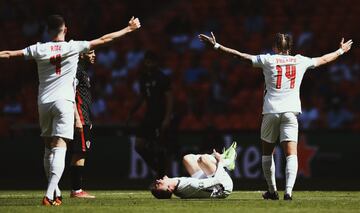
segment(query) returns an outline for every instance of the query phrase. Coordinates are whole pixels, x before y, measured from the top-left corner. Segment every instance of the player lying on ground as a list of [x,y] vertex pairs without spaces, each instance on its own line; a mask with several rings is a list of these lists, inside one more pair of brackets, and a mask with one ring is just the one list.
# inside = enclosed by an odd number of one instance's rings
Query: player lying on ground
[[306,70],[317,67],[335,60],[341,55],[349,51],[353,42],[350,40],[344,43],[344,39],[341,40],[339,49],[331,53],[315,58],[310,58],[299,55],[292,56],[290,53],[292,45],[292,37],[288,34],[276,33],[273,49],[276,54],[256,55],[247,54],[224,46],[217,43],[214,34],[210,37],[200,34],[199,39],[215,49],[241,59],[245,59],[252,62],[253,66],[262,68],[265,79],[265,92],[263,108],[263,118],[261,128],[262,152],[263,150],[262,162],[263,172],[268,185],[268,191],[263,194],[264,199],[278,200],[279,198],[277,191],[275,179],[275,166],[273,156],[276,142],[280,135],[280,141],[286,156],[286,166],[285,170],[286,176],[286,187],[284,196],[284,200],[292,200],[292,190],[296,179],[298,166],[297,155],[298,126],[297,115],[301,113],[300,92],[300,85]]
[[183,177],[169,178],[165,176],[161,179],[155,181],[151,187],[151,191],[154,196],[159,199],[170,199],[173,193],[176,197],[185,198],[226,198],[232,191],[233,187],[233,183],[231,178],[224,168],[231,170],[235,169],[236,151],[236,141],[230,147],[221,154],[220,154],[214,150],[213,155],[204,154],[200,155],[188,154],[183,157],[183,162],[184,166],[191,177]]
[[39,119],[41,130],[41,136],[44,140],[45,144],[44,163],[45,173],[48,179],[48,184],[46,193],[41,203],[46,206],[57,205],[61,205],[61,193],[58,184],[64,170],[65,164],[65,155],[68,141],[73,139],[74,125],[75,79],[79,54],[99,47],[117,40],[127,34],[134,31],[140,27],[140,21],[136,18],[132,17],[127,27],[115,32],[107,34],[99,38],[89,41],[65,41],[67,30],[64,19],[58,15],[53,15],[48,17],[47,31],[52,41],[44,43],[38,43],[30,46],[22,50],[4,51],[0,51],[0,59],[8,59],[16,57],[22,57],[26,59],[34,59],[37,63],[39,82],[38,103]]

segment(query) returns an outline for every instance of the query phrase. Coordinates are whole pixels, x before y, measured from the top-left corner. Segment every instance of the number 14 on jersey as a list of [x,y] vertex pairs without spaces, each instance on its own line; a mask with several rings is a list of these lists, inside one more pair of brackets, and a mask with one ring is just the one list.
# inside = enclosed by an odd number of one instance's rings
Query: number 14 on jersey
[[286,78],[290,79],[290,89],[293,89],[295,86],[296,70],[296,66],[294,65],[286,65],[282,66],[278,65],[276,66],[277,74],[276,89],[281,89],[282,85],[282,76],[284,66],[285,68],[285,74]]

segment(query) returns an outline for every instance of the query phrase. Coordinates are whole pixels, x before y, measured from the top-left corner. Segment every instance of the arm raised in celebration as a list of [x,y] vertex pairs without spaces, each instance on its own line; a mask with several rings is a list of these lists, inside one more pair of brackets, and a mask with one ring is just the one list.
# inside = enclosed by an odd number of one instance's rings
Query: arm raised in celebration
[[211,33],[211,37],[201,34],[199,35],[199,39],[207,45],[212,47],[216,50],[218,50],[225,53],[241,59],[250,60],[251,62],[253,55],[247,54],[248,53],[243,53],[234,49],[229,48],[222,45],[216,42],[216,39],[212,31]]
[[350,50],[353,43],[353,42],[351,39],[344,43],[344,39],[343,37],[340,43],[340,47],[339,49],[335,51],[324,55],[320,57],[315,58],[316,62],[316,67],[326,64],[335,60],[341,55],[342,55]]
[[112,42],[117,40],[127,34],[136,30],[140,28],[141,26],[140,22],[138,18],[132,17],[127,27],[126,27],[121,30],[111,33],[104,35],[101,37],[90,41],[90,49],[94,49]]

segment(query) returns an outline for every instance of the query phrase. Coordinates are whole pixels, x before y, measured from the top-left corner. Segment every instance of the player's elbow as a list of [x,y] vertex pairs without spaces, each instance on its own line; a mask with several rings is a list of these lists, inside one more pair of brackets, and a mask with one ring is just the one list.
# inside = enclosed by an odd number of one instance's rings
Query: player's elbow
[[90,49],[95,49],[105,44],[105,39],[102,37],[91,41],[90,44]]
[[329,62],[329,61],[326,60],[326,58],[321,57],[317,59],[315,65],[315,67],[318,67],[325,64]]

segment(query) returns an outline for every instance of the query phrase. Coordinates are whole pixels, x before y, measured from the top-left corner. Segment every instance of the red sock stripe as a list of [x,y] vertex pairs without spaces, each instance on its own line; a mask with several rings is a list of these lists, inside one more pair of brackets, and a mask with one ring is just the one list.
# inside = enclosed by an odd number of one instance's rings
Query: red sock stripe
[[77,101],[78,99],[77,103],[77,107],[80,118],[81,121],[83,125],[85,124],[83,114],[81,107],[81,106],[83,103],[83,102],[80,95],[79,95],[77,91]]

